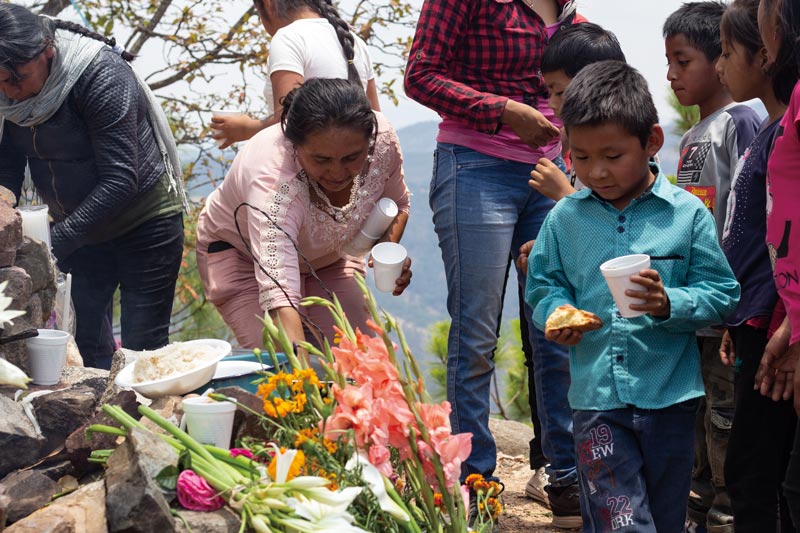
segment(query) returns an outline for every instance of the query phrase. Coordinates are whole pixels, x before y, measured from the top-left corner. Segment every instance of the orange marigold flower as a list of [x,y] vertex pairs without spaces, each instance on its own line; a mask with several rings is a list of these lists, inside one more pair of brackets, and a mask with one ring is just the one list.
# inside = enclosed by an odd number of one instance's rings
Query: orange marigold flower
[[[305,454],[300,450],[298,450],[290,466],[286,480],[288,481],[300,475],[306,464]],[[267,469],[269,475],[274,480],[276,476],[277,458],[273,457]],[[281,453],[285,452],[287,448],[281,447]]]
[[443,497],[441,493],[434,493],[434,505],[437,507],[442,507],[443,503]]
[[474,488],[475,483],[482,481],[483,481],[484,477],[480,474],[471,474],[466,477],[465,484],[470,488]]

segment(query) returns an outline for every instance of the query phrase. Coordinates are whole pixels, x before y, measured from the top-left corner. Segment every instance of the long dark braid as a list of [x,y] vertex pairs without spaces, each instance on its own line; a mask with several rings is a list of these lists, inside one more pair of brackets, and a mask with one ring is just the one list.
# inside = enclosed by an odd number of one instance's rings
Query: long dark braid
[[[270,0],[277,17],[286,17],[291,12],[306,7],[317,13],[328,21],[334,27],[339,41],[342,47],[347,64],[348,80],[361,86],[361,80],[357,69],[354,63],[355,53],[355,39],[348,24],[341,17],[336,9],[329,0]],[[264,18],[268,16],[264,4],[264,0],[254,0],[254,5],[260,17]]]
[[355,39],[348,24],[343,20],[334,6],[325,0],[310,0],[316,11],[326,19],[334,28],[343,50],[346,61],[347,59],[348,80],[356,84],[361,85],[361,80],[357,69],[354,63],[355,53]]
[[[116,39],[113,37],[109,38],[88,29],[78,24],[60,19],[55,19],[53,20],[55,29],[61,29],[100,41],[106,44],[112,48],[116,48]],[[137,57],[123,50],[119,50],[120,56],[125,60],[129,62],[133,61]]]

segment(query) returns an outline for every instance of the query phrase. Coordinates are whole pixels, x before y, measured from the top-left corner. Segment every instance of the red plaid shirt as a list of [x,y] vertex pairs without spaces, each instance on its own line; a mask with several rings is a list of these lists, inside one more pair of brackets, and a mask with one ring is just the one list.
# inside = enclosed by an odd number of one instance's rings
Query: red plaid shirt
[[[406,71],[404,85],[408,96],[445,117],[464,123],[477,130],[494,134],[499,126],[501,116],[509,96],[521,96],[536,107],[536,98],[547,95],[539,68],[543,51],[547,41],[546,26],[542,19],[520,0],[425,0],[418,23]],[[563,7],[567,0],[557,0],[559,7]]]

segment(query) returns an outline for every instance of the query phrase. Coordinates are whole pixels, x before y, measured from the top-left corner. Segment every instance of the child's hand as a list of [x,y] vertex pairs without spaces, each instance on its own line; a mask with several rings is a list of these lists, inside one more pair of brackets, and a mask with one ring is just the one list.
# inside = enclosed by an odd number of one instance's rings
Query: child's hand
[[638,311],[643,311],[655,317],[666,318],[670,317],[670,302],[665,290],[659,274],[656,270],[650,269],[646,269],[630,277],[631,281],[643,287],[645,291],[633,290],[626,290],[625,295],[645,300],[644,304],[630,304],[630,309]]
[[727,366],[734,366],[736,358],[734,346],[728,329],[726,329],[723,335],[719,351],[720,361]]
[[566,196],[576,191],[570,184],[568,179],[562,171],[551,161],[545,158],[540,158],[538,163],[535,168],[530,174],[531,178],[528,183],[531,188],[551,199],[557,201]]
[[570,346],[575,346],[582,340],[582,332],[569,329],[568,327],[564,329],[554,330],[545,333],[546,340],[560,344]]
[[520,269],[523,273],[527,274],[528,257],[532,248],[535,243],[535,240],[530,240],[525,243],[520,247],[519,254],[517,258],[515,263],[518,269]]

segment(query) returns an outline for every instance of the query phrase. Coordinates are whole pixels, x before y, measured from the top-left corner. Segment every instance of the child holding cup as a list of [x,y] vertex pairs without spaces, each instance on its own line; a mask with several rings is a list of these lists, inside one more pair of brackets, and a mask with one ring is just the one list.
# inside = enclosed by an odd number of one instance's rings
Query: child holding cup
[[[575,171],[587,188],[561,200],[546,218],[529,258],[526,294],[537,327],[544,329],[547,318],[557,307],[567,304],[595,313],[603,320],[603,328],[585,334],[569,329],[545,331],[548,339],[570,346],[570,404],[573,410],[584,531],[605,530],[634,524],[638,531],[681,531],[691,479],[695,414],[703,387],[694,332],[705,325],[721,322],[737,305],[740,289],[718,245],[713,218],[696,197],[671,185],[651,160],[663,143],[663,133],[646,82],[636,70],[622,62],[606,61],[585,67],[566,89],[561,115],[570,139]],[[629,277],[640,289],[624,291],[626,295],[645,302],[629,304],[629,309],[646,313],[634,318],[623,318],[598,267],[610,259],[633,254],[650,255],[651,266]]]

